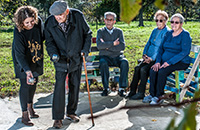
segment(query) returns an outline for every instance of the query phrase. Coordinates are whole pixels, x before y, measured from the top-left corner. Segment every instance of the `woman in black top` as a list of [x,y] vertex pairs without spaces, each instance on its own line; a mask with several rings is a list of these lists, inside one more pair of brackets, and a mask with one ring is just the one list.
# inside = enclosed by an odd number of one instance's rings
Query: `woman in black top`
[[17,10],[14,15],[13,19],[16,25],[14,29],[14,38],[12,48],[12,54],[14,65],[14,66],[16,77],[20,79],[20,88],[19,93],[20,101],[22,112],[22,123],[29,126],[33,126],[34,125],[30,120],[29,115],[30,113],[31,118],[36,118],[40,117],[35,112],[33,108],[33,97],[36,89],[36,85],[38,80],[38,76],[43,74],[43,40],[42,33],[43,35],[42,25],[42,21],[38,16],[38,10],[35,8],[31,6],[22,6],[17,9]]

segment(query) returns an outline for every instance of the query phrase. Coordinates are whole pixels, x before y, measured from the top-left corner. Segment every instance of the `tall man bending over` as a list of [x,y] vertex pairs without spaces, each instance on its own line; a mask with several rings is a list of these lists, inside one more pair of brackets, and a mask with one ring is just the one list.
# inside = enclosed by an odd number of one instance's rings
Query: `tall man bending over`
[[116,22],[116,14],[112,12],[106,12],[104,15],[104,21],[106,26],[102,28],[97,31],[97,48],[99,49],[100,53],[99,52],[100,58],[100,70],[104,89],[101,95],[103,96],[107,96],[109,93],[110,92],[109,87],[109,66],[115,66],[120,68],[119,91],[118,94],[123,97],[125,96],[124,93],[124,88],[128,87],[127,86],[127,80],[128,76],[129,66],[127,59],[125,58],[123,54],[123,50],[125,49],[125,43],[122,30],[113,26]]
[[83,15],[79,10],[68,8],[67,3],[63,1],[55,1],[51,6],[49,10],[51,16],[49,16],[45,23],[45,31],[46,45],[48,53],[54,63],[54,65],[56,72],[56,82],[53,97],[53,104],[52,108],[53,120],[55,120],[53,127],[58,128],[62,128],[62,119],[64,118],[65,102],[65,83],[66,75],[69,74],[68,86],[69,84],[69,90],[67,110],[67,118],[71,119],[74,122],[79,122],[79,117],[75,113],[77,108],[79,92],[80,82],[81,77],[82,59],[81,55],[87,54],[90,48],[91,44],[92,33]]

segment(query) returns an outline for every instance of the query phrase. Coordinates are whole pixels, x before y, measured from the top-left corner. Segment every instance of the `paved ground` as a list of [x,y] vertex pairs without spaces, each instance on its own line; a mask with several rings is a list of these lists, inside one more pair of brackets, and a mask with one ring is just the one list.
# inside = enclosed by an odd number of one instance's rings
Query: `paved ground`
[[[90,115],[90,111],[89,106],[88,97],[87,93],[80,93],[80,99],[78,108],[77,113],[80,116],[81,120],[79,123],[73,123],[65,118],[63,122],[64,125],[61,130],[66,130],[64,129],[73,130],[164,130],[170,121],[173,117],[177,117],[177,123],[182,119],[183,113],[181,109],[177,109],[173,107],[169,107],[165,108],[164,107],[154,108],[145,108],[135,109],[127,110],[129,109],[113,112],[124,105],[128,106],[133,105],[139,105],[143,104],[141,100],[134,101],[125,99],[118,96],[114,93],[107,97],[101,97],[99,92],[92,92],[91,97],[94,115],[104,114],[111,111],[114,113],[104,115],[94,119],[95,125],[96,126],[92,126],[92,121],[87,119]],[[52,126],[53,124],[52,116],[51,111],[51,106],[52,94],[36,94],[34,104],[36,112],[41,116],[37,119],[32,119],[32,121],[35,125],[32,127],[27,127],[21,123],[21,112],[19,102],[19,98],[13,98],[10,102],[8,98],[0,99],[0,130],[53,130]],[[196,130],[200,130],[200,115],[197,115],[196,117],[198,125]]]

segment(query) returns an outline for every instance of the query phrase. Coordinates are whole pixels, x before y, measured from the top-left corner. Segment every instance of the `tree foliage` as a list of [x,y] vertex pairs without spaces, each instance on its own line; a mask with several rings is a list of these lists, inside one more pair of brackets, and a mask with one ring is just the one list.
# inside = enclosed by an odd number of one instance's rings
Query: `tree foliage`
[[52,5],[55,0],[28,0],[27,3],[27,5],[30,5],[36,7],[39,11],[40,18],[41,16],[44,21],[49,15],[49,9],[51,5]]
[[90,0],[85,2],[80,2],[79,6],[78,4],[78,9],[82,11],[85,16],[87,21],[90,22],[96,21],[95,20],[96,17],[95,16],[94,8],[96,4],[96,1],[92,0]]
[[[199,7],[200,5],[200,1],[194,0],[142,0],[142,2],[138,17],[135,18],[139,19],[139,26],[143,26],[143,19],[152,20],[153,16],[158,9],[160,9],[164,10],[171,16],[175,13],[179,13],[183,14],[183,15],[186,19],[187,20],[200,20],[200,11]],[[132,7],[126,6],[124,6],[123,3],[125,1],[121,1],[120,7],[121,6],[123,6],[122,9],[130,10],[131,8]],[[127,14],[129,15],[123,15],[122,13],[120,17],[125,17],[127,18],[134,15],[131,13]],[[137,3],[137,0],[128,0],[129,2],[133,2]],[[134,19],[132,18],[131,17],[127,23]]]
[[[129,10],[127,9],[131,9],[127,12],[131,17],[131,14],[135,14],[135,16],[130,18],[129,22],[133,20],[139,20],[139,26],[143,26],[143,20],[152,20],[155,13],[158,9],[164,9],[169,15],[170,16],[173,14],[178,12],[182,14],[186,19],[187,20],[200,20],[200,10],[199,8],[200,4],[200,0],[199,1],[195,0],[86,0],[64,0],[68,2],[69,7],[76,8],[80,9],[84,14],[88,22],[103,22],[103,16],[106,11],[111,11],[116,13],[117,15],[117,21],[119,21],[121,17],[121,20],[125,19],[129,19],[127,16],[123,17],[123,13],[126,13],[122,9],[121,7],[121,16],[120,15],[120,1],[121,1],[121,5],[122,7],[124,3],[125,5],[124,9]],[[49,15],[49,8],[51,5],[55,0],[16,0],[18,1],[10,0],[1,0],[0,3],[0,24],[5,23],[3,24],[8,24],[12,23],[11,19],[13,15],[17,8],[23,5],[31,5],[35,7],[39,10],[39,14],[43,19],[44,21]],[[132,6],[131,6],[131,3],[137,3],[135,4],[139,6]],[[131,2],[127,4],[126,5],[126,1]],[[138,12],[139,8],[141,10]],[[142,1],[142,3],[139,2]]]
[[200,20],[200,11],[199,7],[200,5],[200,1],[196,2],[196,3],[195,5],[194,1],[190,0],[181,0],[178,2],[177,2],[173,0],[168,0],[168,1],[167,5],[165,9],[168,13],[170,17],[171,16],[175,13],[180,13],[185,17],[186,21],[189,20],[194,20],[192,21]]
[[13,0],[1,0],[0,3],[0,21],[1,25],[2,23],[6,25],[10,24],[11,22],[11,18],[12,20],[13,15],[18,7],[23,6],[21,5],[26,5],[26,0],[17,0],[19,1]]
[[98,3],[97,6],[96,5],[94,12],[95,10],[95,15],[96,15],[98,20],[100,21],[103,19],[101,19],[104,15],[105,12],[110,11],[116,13],[117,17],[117,21],[118,20],[120,19],[119,15],[120,17],[120,6],[119,2],[120,4],[119,0],[102,0],[102,2]]
[[[13,18],[14,13],[18,7],[25,5],[30,5],[35,7],[39,10],[39,14],[42,19],[45,20],[49,15],[49,9],[51,5],[52,5],[55,0],[16,0],[18,1],[14,0],[1,0],[0,3],[0,24],[4,23],[5,24],[10,24],[11,22],[12,16]],[[68,0],[69,7],[77,7],[79,5],[80,1],[81,0]]]
[[71,7],[74,8],[78,8],[78,7],[81,2],[81,0],[68,0],[68,5],[71,9]]

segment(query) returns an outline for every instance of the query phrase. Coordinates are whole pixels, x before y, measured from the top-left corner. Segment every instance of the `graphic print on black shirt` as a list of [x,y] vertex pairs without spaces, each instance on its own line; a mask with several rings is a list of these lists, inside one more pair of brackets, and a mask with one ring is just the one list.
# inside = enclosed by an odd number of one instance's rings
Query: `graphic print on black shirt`
[[35,55],[32,57],[32,62],[35,63],[39,60],[43,58],[43,56],[40,52],[41,48],[42,49],[40,44],[38,44],[38,42],[33,40],[32,41],[28,41],[28,48],[31,50],[29,51]]

